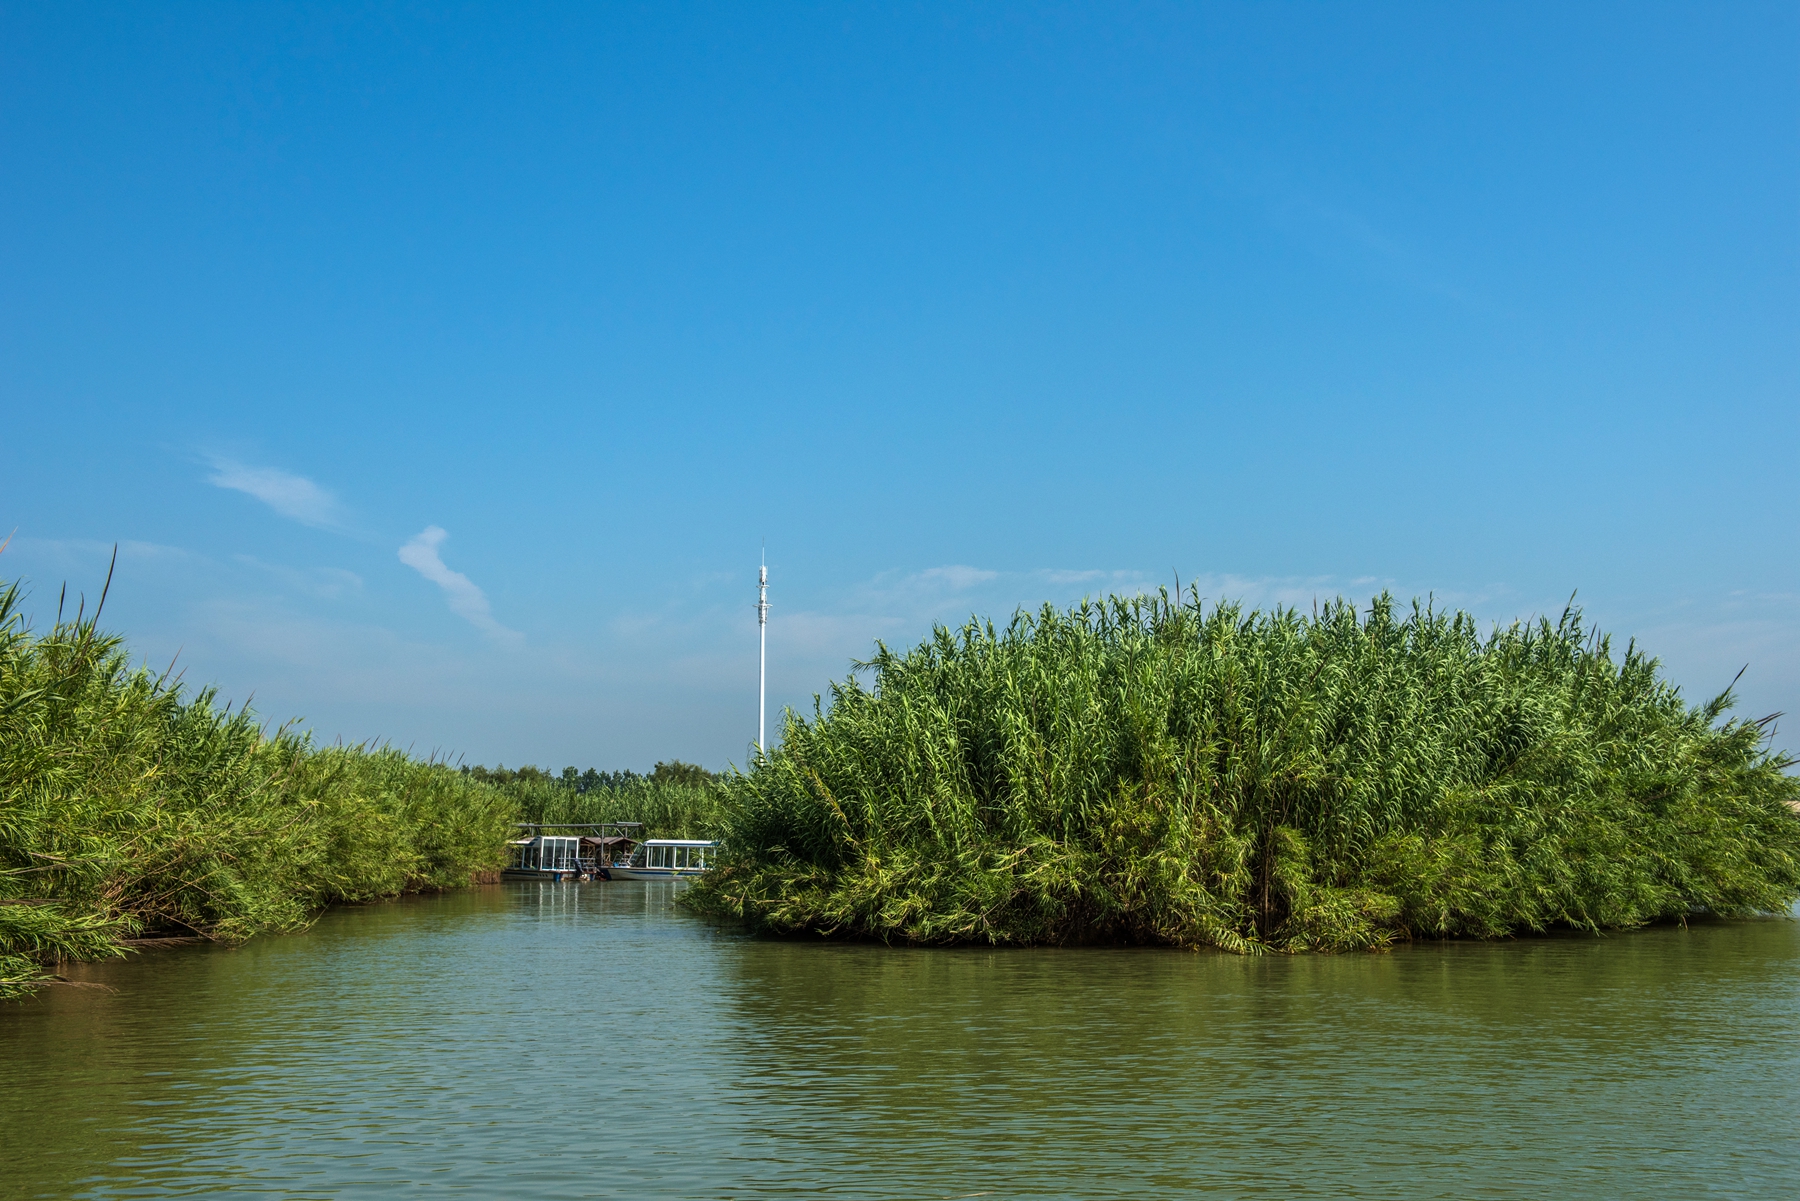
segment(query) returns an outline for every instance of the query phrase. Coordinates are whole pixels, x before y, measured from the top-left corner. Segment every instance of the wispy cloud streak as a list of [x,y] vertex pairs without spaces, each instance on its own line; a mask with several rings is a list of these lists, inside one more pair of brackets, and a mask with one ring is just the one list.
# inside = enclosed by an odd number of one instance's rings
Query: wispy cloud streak
[[502,625],[493,617],[486,594],[464,574],[451,569],[443,562],[438,549],[448,536],[443,528],[431,525],[399,549],[399,560],[441,588],[451,610],[491,637],[503,641],[521,641],[523,635]]
[[334,494],[308,478],[276,468],[251,466],[227,459],[212,459],[213,473],[207,478],[209,482],[219,487],[242,492],[266,504],[279,514],[307,525],[322,528],[340,528],[343,523],[342,507]]

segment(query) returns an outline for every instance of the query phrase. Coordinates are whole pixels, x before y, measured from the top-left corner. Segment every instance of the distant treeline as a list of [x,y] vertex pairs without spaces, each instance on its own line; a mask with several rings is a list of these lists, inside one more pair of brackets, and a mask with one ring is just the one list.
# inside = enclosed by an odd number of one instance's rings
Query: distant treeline
[[177,682],[132,666],[120,640],[80,614],[36,635],[22,622],[17,585],[0,585],[0,998],[18,995],[50,979],[56,962],[121,954],[132,940],[176,936],[230,941],[303,928],[324,905],[465,885],[500,867],[520,807],[508,791],[443,765],[377,746],[321,747],[286,729],[268,732],[251,713],[222,706],[211,689],[188,694]]
[[716,783],[720,777],[700,766],[674,760],[657,763],[651,773],[643,774],[630,770],[601,771],[591,767],[583,771],[569,765],[558,775],[544,768],[528,765],[513,770],[500,765],[490,769],[479,765],[461,767],[460,772],[475,780],[500,786],[522,784],[527,786],[554,785],[582,794],[600,791],[617,791],[647,784],[654,786],[671,785],[686,787],[703,787]]
[[651,773],[565,768],[560,775],[532,766],[518,768],[471,766],[460,769],[467,779],[498,789],[515,804],[519,821],[541,823],[585,823],[632,820],[643,824],[646,837],[712,837],[718,830],[719,785],[722,777],[696,765],[677,760],[657,763]]

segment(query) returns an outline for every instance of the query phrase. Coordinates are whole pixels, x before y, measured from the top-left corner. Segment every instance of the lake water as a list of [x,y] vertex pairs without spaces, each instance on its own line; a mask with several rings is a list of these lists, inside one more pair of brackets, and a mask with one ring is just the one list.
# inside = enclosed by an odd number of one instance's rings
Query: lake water
[[1800,923],[1783,919],[1483,945],[1422,945],[1379,956],[1244,958],[1149,949],[933,950],[749,938],[673,907],[669,883],[511,884],[329,913],[309,933],[226,948],[196,945],[75,970],[115,991],[58,988],[0,1010],[0,1197],[196,1195],[324,1198],[459,1193],[480,1197],[1327,1197],[1659,1197],[1800,1195]]

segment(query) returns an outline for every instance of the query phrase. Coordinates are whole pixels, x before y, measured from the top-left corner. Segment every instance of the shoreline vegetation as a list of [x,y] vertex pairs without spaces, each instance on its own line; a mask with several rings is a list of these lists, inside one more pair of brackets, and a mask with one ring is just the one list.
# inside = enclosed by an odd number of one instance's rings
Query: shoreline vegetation
[[18,996],[56,978],[49,968],[61,961],[121,956],[133,940],[176,937],[232,941],[304,928],[327,905],[460,886],[498,867],[513,817],[512,800],[496,788],[473,783],[440,762],[419,761],[387,746],[319,746],[285,728],[267,733],[250,711],[221,706],[211,688],[187,694],[178,682],[131,665],[120,637],[100,632],[96,616],[58,622],[40,637],[24,626],[16,583],[0,589],[0,998]]
[[1620,656],[1571,609],[1559,620],[1477,634],[1474,619],[1377,598],[1365,614],[1343,601],[1306,616],[1144,596],[1018,615],[1003,629],[975,622],[901,653],[879,645],[868,688],[852,675],[807,720],[788,712],[780,749],[727,776],[675,761],[647,773],[455,767],[382,745],[325,746],[131,663],[122,640],[82,613],[34,635],[20,614],[18,584],[0,584],[0,1000],[54,981],[57,962],[118,956],[142,943],[197,938],[228,942],[305,928],[325,907],[494,880],[516,823],[644,822],[646,835],[723,839],[723,864],[683,894],[684,905],[772,934],[815,933],[924,944],[1142,943],[1252,951],[1377,949],[1413,937],[1494,937],[1559,928],[1599,931],[1700,914],[1733,916],[1782,911],[1800,894],[1800,782],[1768,741],[1772,721],[1726,720],[1731,694],[1691,707],[1634,646]]
[[99,631],[97,614],[58,622],[41,636],[24,625],[17,583],[0,585],[0,999],[18,997],[54,980],[57,962],[118,956],[147,941],[200,938],[226,942],[305,928],[326,906],[464,886],[496,878],[517,821],[640,820],[655,834],[681,835],[703,827],[710,818],[711,775],[686,763],[662,764],[651,774],[587,772],[585,789],[537,769],[456,768],[385,746],[320,746],[286,727],[270,732],[246,709],[223,706],[211,688],[187,694],[179,682],[132,665],[120,637]]
[[1785,911],[1800,893],[1800,784],[1768,739],[1773,720],[1726,720],[1732,694],[1690,706],[1634,645],[1620,655],[1571,608],[1558,619],[1479,633],[1473,617],[1377,598],[1365,612],[1341,600],[1306,616],[1292,610],[1257,612],[1164,594],[1018,614],[1005,628],[974,622],[899,653],[879,644],[868,687],[852,674],[807,719],[787,713],[779,748],[722,782],[723,863],[684,894],[685,905],[768,933],[832,935],[921,944],[1159,944],[1243,952],[1378,949],[1412,937],[1494,938],[1561,928],[1600,932],[1698,915],[1738,916]]

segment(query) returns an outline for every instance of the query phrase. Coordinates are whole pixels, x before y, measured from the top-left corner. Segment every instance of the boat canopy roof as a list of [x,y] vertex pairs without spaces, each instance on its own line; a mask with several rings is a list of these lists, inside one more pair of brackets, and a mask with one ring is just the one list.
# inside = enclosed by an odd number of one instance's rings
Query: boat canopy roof
[[719,845],[713,840],[689,839],[645,839],[641,845],[648,846],[664,846],[711,847]]

